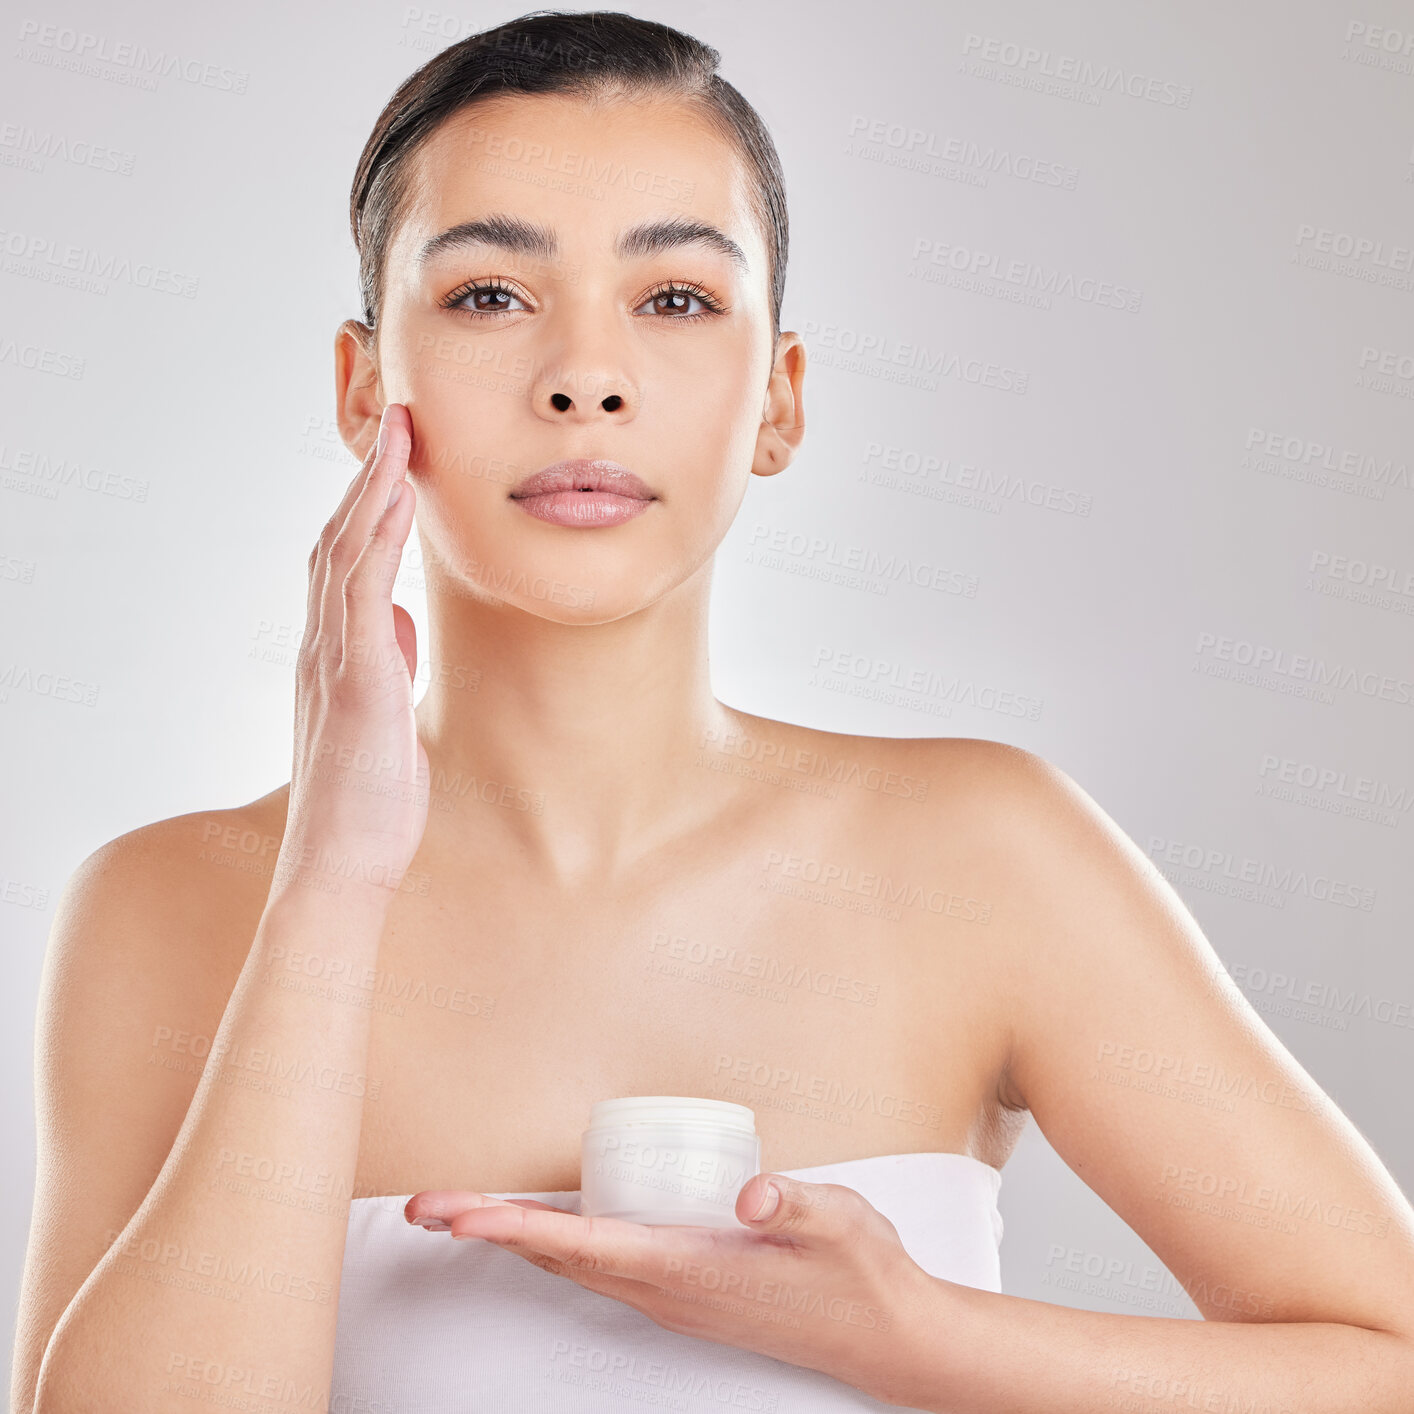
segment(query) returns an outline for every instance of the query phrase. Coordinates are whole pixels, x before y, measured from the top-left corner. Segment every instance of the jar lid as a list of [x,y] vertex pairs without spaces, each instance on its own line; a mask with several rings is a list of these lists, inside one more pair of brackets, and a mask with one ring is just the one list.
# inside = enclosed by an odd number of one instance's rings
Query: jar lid
[[754,1112],[748,1107],[733,1102],[697,1097],[668,1096],[635,1096],[615,1098],[592,1103],[588,1129],[654,1124],[675,1124],[733,1131],[755,1136]]

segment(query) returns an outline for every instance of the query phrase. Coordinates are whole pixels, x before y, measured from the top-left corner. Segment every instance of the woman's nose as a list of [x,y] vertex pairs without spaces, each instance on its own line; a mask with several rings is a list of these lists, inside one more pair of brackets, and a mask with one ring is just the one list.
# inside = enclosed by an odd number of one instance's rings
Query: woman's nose
[[561,371],[556,374],[547,374],[539,380],[534,396],[538,412],[551,420],[569,421],[611,418],[615,421],[627,420],[637,412],[640,402],[638,390],[624,377],[590,373],[569,373]]
[[[562,392],[553,393],[550,400],[555,409],[562,412],[570,410],[574,405],[574,401],[569,395]],[[624,401],[620,394],[609,394],[600,400],[601,406],[607,411],[617,411]]]

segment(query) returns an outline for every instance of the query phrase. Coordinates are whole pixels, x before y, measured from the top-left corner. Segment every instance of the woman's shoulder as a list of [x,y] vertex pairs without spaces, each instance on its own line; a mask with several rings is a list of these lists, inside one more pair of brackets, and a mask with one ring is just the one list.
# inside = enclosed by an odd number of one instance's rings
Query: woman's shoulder
[[[1078,862],[1102,870],[1136,859],[1138,849],[1069,773],[1030,749],[981,737],[883,737],[834,732],[739,713],[740,732],[716,745],[738,773],[786,788],[798,802],[807,838],[815,823],[833,822],[825,827],[841,846],[872,858],[880,850],[901,870],[910,868],[929,876],[940,868],[1038,913],[1085,904],[1065,882]],[[1044,878],[1052,882],[1044,900],[1032,900],[1029,883]]]
[[265,905],[284,828],[288,790],[286,785],[245,803],[184,812],[139,825],[100,844],[75,867],[65,887],[69,908],[94,909],[146,921],[140,935],[154,939],[180,939],[184,950],[207,954],[228,944],[243,957]]
[[40,1031],[54,1043],[54,1053],[81,1069],[95,1046],[115,1066],[119,1048],[142,1076],[150,1064],[195,1085],[178,1050],[181,1037],[212,1036],[245,961],[263,913],[284,822],[278,791],[238,806],[185,812],[139,825],[96,846],[71,872],[55,906],[46,951],[46,981],[40,1003]]
[[703,746],[726,759],[738,761],[741,774],[777,772],[783,778],[810,777],[842,787],[852,787],[882,801],[898,799],[950,809],[963,802],[972,810],[990,805],[1004,812],[1030,807],[1043,813],[1045,796],[1065,775],[1029,749],[988,738],[962,737],[885,737],[837,732],[734,711],[732,727],[709,735]]
[[162,873],[169,883],[188,878],[206,883],[224,878],[246,882],[251,875],[260,873],[260,863],[272,865],[283,837],[289,787],[287,782],[266,794],[243,803],[184,812],[143,824],[108,841],[85,860],[85,865],[120,861],[129,869]]

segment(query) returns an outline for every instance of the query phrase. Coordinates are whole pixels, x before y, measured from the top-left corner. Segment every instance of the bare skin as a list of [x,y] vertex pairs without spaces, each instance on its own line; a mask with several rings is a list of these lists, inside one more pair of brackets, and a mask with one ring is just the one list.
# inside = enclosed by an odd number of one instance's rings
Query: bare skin
[[[416,708],[416,737],[431,767],[431,808],[403,887],[359,928],[343,903],[322,919],[311,895],[270,915],[281,842],[339,847],[360,822],[290,816],[288,786],[238,809],[197,812],[137,830],[95,855],[67,909],[45,1034],[55,1048],[42,1093],[51,1112],[16,1346],[15,1407],[31,1408],[47,1344],[52,1360],[40,1407],[64,1411],[104,1384],[103,1350],[154,1335],[148,1362],[124,1387],[137,1400],[182,1406],[181,1373],[208,1359],[317,1383],[328,1376],[334,1308],[284,1298],[184,1301],[142,1247],[292,1263],[311,1292],[337,1290],[341,1199],[446,1187],[529,1193],[579,1187],[579,1139],[592,1101],[626,1093],[715,1094],[755,1109],[766,1165],[783,1170],[880,1154],[946,1151],[1004,1163],[1021,1113],[1004,1109],[1007,969],[999,963],[1001,859],[967,802],[984,803],[991,743],[842,737],[738,713],[712,695],[705,642],[712,559],[751,483],[789,468],[804,438],[804,345],[793,331],[772,341],[765,243],[737,153],[692,112],[662,99],[601,103],[546,97],[484,104],[446,121],[418,155],[408,206],[389,248],[377,344],[352,320],[335,337],[336,404],[345,444],[366,466],[384,408],[400,404],[410,440],[403,495],[415,504],[432,635],[421,655],[406,610],[392,608],[399,648],[429,683]],[[633,522],[598,531],[546,525],[509,499],[514,482],[555,460],[608,456],[641,476],[658,499]],[[327,1055],[368,1089],[360,1107],[344,1090],[297,1094],[262,1128],[260,1090],[200,1089],[205,1047],[233,1017],[242,1052]],[[236,1180],[243,1154],[317,1167],[326,1152],[335,1201],[319,1214],[282,1213]],[[553,256],[481,245],[418,259],[422,244],[459,223],[489,215],[554,234]],[[598,170],[630,173],[597,192],[525,180],[528,166],[500,156],[513,141],[556,154],[591,151]],[[716,228],[743,252],[741,265],[710,241],[618,248],[623,233],[666,220]],[[774,782],[736,773],[741,739],[793,762]],[[395,805],[369,797],[370,832],[401,833]],[[848,870],[822,901],[806,891],[818,868]],[[733,956],[683,974],[698,948],[727,943]],[[377,978],[363,993],[337,990],[348,968]],[[489,303],[466,288],[487,280],[514,291]],[[888,903],[874,875],[905,886],[907,901]],[[292,989],[334,983],[333,999]],[[863,782],[828,787],[832,768]]]
[[[332,1369],[335,1306],[246,1291],[244,1302],[187,1300],[142,1249],[292,1259],[303,1282],[336,1293],[347,1209],[306,1216],[224,1183],[228,1152],[329,1164],[342,1199],[443,1189],[519,1194],[577,1188],[580,1135],[593,1100],[632,1094],[716,1095],[752,1106],[773,1172],[884,1154],[944,1151],[1003,1166],[1030,1112],[1061,1155],[1194,1291],[1208,1319],[1241,1320],[1255,1308],[1206,1293],[1244,1287],[1273,1322],[1322,1319],[1400,1335],[1413,1331],[1407,1262],[1414,1215],[1347,1120],[1302,1094],[1310,1081],[1230,985],[1205,939],[1143,854],[1071,782],[1028,753],[986,740],[852,738],[746,715],[712,694],[706,648],[711,562],[750,484],[790,467],[804,437],[804,350],[795,332],[771,341],[764,244],[736,154],[691,111],[656,100],[601,104],[546,97],[488,104],[446,122],[422,150],[389,257],[376,346],[351,322],[335,338],[336,402],[345,444],[363,459],[385,408],[410,415],[405,497],[414,499],[428,590],[431,650],[417,660],[410,616],[395,608],[396,645],[430,684],[391,726],[427,754],[431,807],[401,888],[362,911],[304,896],[268,909],[282,838],[336,845],[279,790],[237,809],[184,815],[133,833],[95,863],[67,908],[48,1029],[46,1134],[17,1348],[15,1408],[31,1409],[42,1358],[53,1375],[39,1414],[91,1407],[112,1348],[142,1347],[143,1369],[125,1372],[131,1407],[188,1408],[170,1373],[213,1360],[321,1387]],[[1406,1246],[1358,1247],[1319,1227],[1294,1239],[1173,1203],[1166,1179],[1212,1163],[1255,1191],[1295,1175],[1349,1211],[1379,1216]],[[605,531],[556,527],[527,515],[507,494],[519,478],[566,457],[611,457],[642,477],[657,498],[641,516]],[[248,1047],[307,1048],[368,1088],[299,1094],[280,1110],[254,1089],[206,1085],[190,1045],[227,1024]],[[1109,1082],[1096,1063],[1142,1046],[1261,1083],[1222,1113]],[[997,1397],[1040,1391],[1065,1350],[1124,1339],[1177,1372],[1200,1351],[1177,1321],[1114,1329],[1108,1317],[1079,1342],[1058,1334],[1036,1370]],[[599,166],[649,176],[588,195],[509,155],[508,141],[562,157],[591,148]],[[476,246],[418,259],[426,240],[493,213],[509,233],[551,232],[556,252]],[[744,269],[711,242],[617,251],[624,232],[675,216],[717,228],[742,249]],[[1033,1304],[997,1297],[975,1349],[1025,1345]],[[365,842],[409,835],[390,797],[370,797]],[[689,322],[666,289],[688,281],[713,295],[720,310]],[[516,291],[506,308],[469,313],[470,284],[495,280]],[[1095,1408],[1105,1370],[1072,1373],[1073,1409]],[[140,1259],[110,1260],[126,1223]],[[730,956],[694,968],[696,950],[722,945]],[[1313,1373],[1326,1377],[1343,1347],[1330,1343]],[[776,777],[742,774],[770,753]]]
[[[354,1197],[467,1187],[489,1192],[569,1191],[579,1188],[579,1139],[593,1101],[625,1094],[701,1094],[752,1106],[768,1169],[793,1169],[873,1155],[957,1151],[1002,1168],[1027,1116],[1005,1089],[1007,969],[996,964],[1015,949],[1002,903],[1005,864],[975,832],[967,801],[986,792],[992,742],[845,737],[732,712],[733,746],[702,752],[703,760],[735,765],[763,742],[824,756],[833,763],[890,769],[927,794],[922,802],[857,786],[835,786],[831,798],[694,765],[718,809],[702,828],[638,864],[631,879],[558,885],[520,859],[500,806],[435,794],[422,847],[390,911],[379,954],[367,1073],[381,1082],[378,1099],[365,1102]],[[259,874],[243,873],[212,961],[234,980],[265,899]],[[283,831],[285,788],[225,816],[267,842]],[[763,883],[808,892],[813,863],[850,869],[824,902],[762,887]],[[201,893],[232,856],[203,863],[193,818],[189,887]],[[930,901],[890,905],[875,895],[870,873],[926,893]],[[914,1103],[906,1116],[871,1113],[862,1096],[873,1088],[879,1110],[889,1094]],[[441,985],[466,990],[453,1004],[412,999]],[[763,1062],[799,1073],[773,1084],[751,1069]],[[709,944],[726,944],[733,957],[693,965]],[[834,1102],[809,1103],[810,1084],[838,1087]],[[190,1029],[209,1035],[220,1013],[190,1015]],[[874,906],[878,915],[849,910],[850,902]],[[746,1061],[748,1080],[731,1083]],[[759,991],[730,991],[735,980]]]
[[[368,1073],[388,1076],[388,1102],[366,1107],[357,1193],[407,1193],[445,1183],[505,1192],[577,1188],[579,1136],[592,1101],[626,1093],[682,1093],[737,1098],[756,1109],[768,1163],[783,1168],[920,1149],[964,1151],[1000,1167],[1018,1132],[998,1098],[1006,1051],[994,972],[1001,928],[906,906],[887,919],[760,889],[790,866],[764,867],[770,849],[996,901],[999,880],[968,833],[965,795],[984,786],[989,744],[850,738],[752,717],[723,706],[709,691],[705,643],[711,559],[754,475],[773,476],[792,463],[804,435],[804,346],[792,331],[770,344],[763,236],[745,203],[749,180],[731,150],[681,106],[650,100],[600,105],[558,98],[487,104],[447,122],[423,154],[419,195],[393,245],[376,357],[349,324],[336,345],[341,426],[352,451],[363,450],[385,401],[407,402],[417,431],[407,479],[417,489],[433,642],[417,725],[432,764],[434,803],[414,871],[428,875],[427,897],[400,894],[379,954],[390,976],[464,977],[495,1001],[494,1019],[374,1013]],[[543,525],[507,499],[512,481],[565,455],[610,456],[639,474],[662,499],[629,525],[589,532]],[[716,944],[857,978],[871,1004],[795,991],[785,1003],[651,971],[654,934]],[[735,736],[929,779],[926,802],[853,786],[823,798],[714,769],[741,758],[709,745]],[[655,177],[667,200],[614,184],[599,199],[532,183],[508,136],[556,155],[582,149],[589,130],[598,156]],[[419,264],[420,244],[474,215],[504,212],[555,233],[556,260],[481,246]],[[709,222],[739,243],[749,270],[704,243],[623,260],[612,254],[618,233],[663,214]],[[830,1106],[827,1119],[803,1111],[797,1097],[812,1075],[845,1090],[887,1086],[917,1103],[925,1124]],[[801,1067],[794,1113],[760,1085],[728,1093],[723,1058]],[[690,326],[642,296],[674,280],[696,283],[727,312],[705,316],[702,299],[677,298]],[[471,280],[500,279],[514,294],[462,296],[478,316],[441,306]],[[507,807],[454,794],[469,778],[513,792]],[[275,834],[283,803],[279,792],[249,808]],[[515,808],[523,796],[543,797],[543,810]]]

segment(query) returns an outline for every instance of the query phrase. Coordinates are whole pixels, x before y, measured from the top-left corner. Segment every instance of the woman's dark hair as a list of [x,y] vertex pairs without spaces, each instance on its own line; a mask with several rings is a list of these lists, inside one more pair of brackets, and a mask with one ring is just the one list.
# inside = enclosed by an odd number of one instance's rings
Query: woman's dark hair
[[658,91],[691,103],[725,141],[735,145],[755,177],[752,205],[768,249],[773,345],[779,334],[788,245],[788,226],[784,180],[775,146],[761,118],[736,89],[715,72],[721,57],[715,48],[664,24],[613,11],[566,12],[541,10],[467,37],[436,55],[401,84],[384,108],[361,154],[351,193],[350,222],[357,251],[364,324],[375,331],[383,297],[386,251],[405,212],[412,156],[444,119],[476,102],[502,95],[570,94],[588,97],[619,92],[632,96]]

